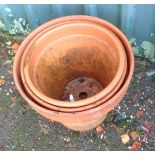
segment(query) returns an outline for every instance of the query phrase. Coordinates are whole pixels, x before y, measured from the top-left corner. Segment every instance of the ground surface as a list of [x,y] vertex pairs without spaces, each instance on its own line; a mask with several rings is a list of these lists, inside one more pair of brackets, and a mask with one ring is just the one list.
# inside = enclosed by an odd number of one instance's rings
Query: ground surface
[[[58,123],[50,121],[36,113],[34,110],[32,110],[22,98],[18,92],[14,84],[12,74],[12,66],[13,58],[12,53],[8,52],[9,46],[7,50],[3,45],[0,48],[0,150],[155,150],[155,130],[154,126],[155,114],[155,75],[148,75],[145,73],[155,70],[155,64],[152,64],[145,59],[135,58],[135,70],[133,79],[127,93],[120,104],[109,114],[106,120],[100,127],[100,133],[94,129],[88,132],[81,133],[70,130]],[[121,140],[126,141],[126,144],[124,144]]]

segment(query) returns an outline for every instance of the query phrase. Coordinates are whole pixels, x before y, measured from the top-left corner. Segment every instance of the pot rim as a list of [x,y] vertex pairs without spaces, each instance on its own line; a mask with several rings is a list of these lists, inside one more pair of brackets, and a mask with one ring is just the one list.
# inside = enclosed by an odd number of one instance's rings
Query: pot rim
[[[128,61],[129,72],[126,79],[124,83],[117,93],[104,104],[102,104],[95,108],[84,111],[72,113],[69,115],[69,113],[54,111],[55,110],[50,110],[41,106],[36,103],[30,98],[29,98],[25,92],[23,85],[21,82],[20,71],[19,73],[20,60],[22,53],[17,53],[15,57],[15,60],[13,66],[13,73],[14,81],[18,90],[22,96],[28,103],[31,107],[41,114],[46,116],[49,115],[48,119],[51,116],[53,116],[53,120],[60,122],[66,121],[66,117],[70,117],[71,115],[72,114],[77,115],[77,117],[81,116],[90,115],[96,112],[100,109],[103,112],[107,113],[119,103],[113,102],[116,100],[123,94],[125,94],[124,92],[126,91],[129,85],[133,74],[134,68],[134,58],[131,46],[130,45],[127,38],[126,37],[119,29],[115,27],[113,31],[114,31],[117,36],[119,36],[120,39],[126,48],[128,52],[127,55],[129,62]],[[111,24],[107,22],[107,23],[110,28]],[[93,17],[94,18],[100,21],[100,19]],[[79,15],[79,17],[84,17],[80,15]],[[85,16],[85,17],[89,17],[90,18],[89,16]]]
[[[38,90],[31,81],[29,77],[27,82],[26,80],[23,72],[24,65],[27,55],[28,54],[24,52],[21,63],[21,76],[24,84],[27,83],[28,87],[33,93],[43,101],[47,102],[49,104],[54,105],[59,107],[72,108],[89,105],[98,101],[108,95],[108,93],[112,91],[118,83],[122,76],[124,69],[124,65],[126,62],[126,54],[123,46],[119,38],[110,30],[106,27],[106,24],[104,20],[102,20],[102,24],[98,24],[98,21],[97,23],[95,18],[93,21],[97,26],[97,24],[101,27],[105,28],[104,32],[106,30],[110,31],[108,32],[115,35],[112,36],[117,38],[114,40],[120,42],[120,46],[116,47],[119,49],[123,48],[121,49],[125,52],[119,52],[120,54],[120,60],[124,60],[125,61],[120,61],[119,66],[119,67],[115,76],[108,86],[106,87],[101,91],[95,95],[83,100],[80,100],[72,102],[72,105],[70,102],[57,100],[52,98],[48,97]],[[45,33],[46,33],[53,28],[50,27],[58,28],[57,27],[58,24],[58,27],[65,24],[66,20],[68,23],[68,18],[66,17],[60,17],[62,18],[58,18],[47,23],[39,27],[31,33],[31,34],[27,37],[34,36],[29,42],[28,38],[26,38],[22,45],[28,43],[33,42],[32,40],[36,40]],[[77,16],[71,16],[70,21],[71,22],[88,22],[89,25],[89,23],[88,19],[85,19],[85,17],[82,19]],[[25,46],[25,49],[20,48],[18,52],[22,51],[21,50],[25,51],[26,48],[27,50],[27,46]],[[122,59],[121,54],[125,56]],[[36,31],[37,35],[33,35]],[[37,32],[41,29],[43,29],[39,32]],[[46,24],[49,26],[47,28]],[[112,28],[114,27],[112,24]],[[88,17],[91,18],[93,17]],[[119,73],[121,72],[122,74]]]

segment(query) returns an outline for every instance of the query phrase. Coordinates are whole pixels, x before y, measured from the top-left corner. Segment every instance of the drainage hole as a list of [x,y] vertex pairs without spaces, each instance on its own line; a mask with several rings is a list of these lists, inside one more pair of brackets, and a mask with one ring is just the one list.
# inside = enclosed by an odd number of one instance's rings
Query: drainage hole
[[80,92],[79,97],[81,99],[86,99],[88,96],[89,95],[85,92]]
[[94,87],[92,86],[94,85],[90,84],[90,88]]
[[81,83],[82,83],[86,80],[84,78],[80,78],[79,81]]

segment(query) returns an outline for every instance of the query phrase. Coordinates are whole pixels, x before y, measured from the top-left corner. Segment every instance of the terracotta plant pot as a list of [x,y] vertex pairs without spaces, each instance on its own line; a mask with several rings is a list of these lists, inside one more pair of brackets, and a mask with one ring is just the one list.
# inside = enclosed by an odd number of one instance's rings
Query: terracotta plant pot
[[[44,116],[52,120],[60,122],[69,127],[75,130],[77,130],[82,131],[91,129],[95,127],[102,122],[108,112],[116,106],[120,101],[124,95],[127,89],[131,79],[133,73],[134,65],[134,60],[132,50],[128,41],[122,32],[116,28],[116,27],[109,23],[100,19],[94,17],[84,16],[67,16],[69,17],[64,17],[47,23],[42,26],[41,26],[31,33],[22,44],[19,49],[17,53],[15,58],[13,71],[14,75],[15,85],[16,83],[17,88],[23,97],[28,103],[31,106],[37,111]],[[126,77],[124,81],[121,86],[116,93],[103,104],[102,105],[103,101],[104,98],[100,97],[96,99],[95,97],[94,101],[97,106],[88,110],[86,110],[79,112],[73,112],[75,113],[69,112],[63,112],[45,108],[45,107],[38,103],[33,101],[25,91],[25,87],[26,83],[22,82],[20,69],[21,63],[21,59],[24,53],[24,50],[29,44],[38,33],[40,33],[46,29],[46,30],[50,27],[51,23],[56,24],[62,22],[64,22],[67,21],[66,23],[70,23],[71,21],[75,21],[82,22],[82,21],[95,23],[104,26],[116,35],[120,40],[125,49],[125,51],[127,55],[127,64],[128,62]],[[87,100],[89,99],[87,99],[80,101],[76,101],[79,102],[83,102]],[[119,82],[119,79],[117,83],[114,87],[114,89]],[[27,60],[26,63],[28,62]],[[63,101],[58,101],[61,102]],[[89,104],[84,104],[87,105]]]
[[[57,32],[55,29],[53,31],[57,33],[55,35],[48,32],[48,35],[45,34],[41,36],[42,35],[38,34],[39,37],[37,39],[37,35],[35,38],[28,46],[24,52],[23,58],[22,59],[22,63],[21,72],[22,74],[24,61],[26,59],[28,62],[28,59],[30,60],[29,61],[31,73],[33,73],[35,72],[33,68],[34,68],[35,64],[37,57],[39,57],[39,52],[41,52],[43,51],[39,49],[47,48],[47,46],[49,43],[46,45],[41,37],[45,35],[45,40],[48,40],[49,42],[49,37],[48,36],[56,36],[54,39],[59,36],[59,38],[62,38],[62,30],[58,27],[59,28]],[[124,64],[125,64],[123,71],[123,73],[119,72],[119,70],[118,70],[120,78],[119,82],[116,88],[115,84],[116,85],[117,84],[117,80],[112,80],[115,81],[111,84],[109,84],[109,88],[111,88],[111,89],[110,93],[106,95],[106,90],[108,90],[109,89],[104,89],[102,94],[103,94],[102,98],[104,98],[103,102],[107,100],[109,98],[117,91],[119,87],[122,83],[123,82],[126,71],[126,55],[124,54],[125,52],[123,48],[122,47],[122,51],[120,47],[119,51],[121,54],[121,59],[119,60],[123,61],[125,60]],[[69,109],[64,108],[60,108],[60,109],[57,107],[49,104],[41,100],[36,96],[33,93],[26,84],[25,86],[30,95],[37,101],[46,107],[50,108],[51,109],[62,111],[79,111],[88,109],[94,106],[96,106],[96,105],[93,101],[93,104],[89,103],[91,105],[82,107],[74,108],[67,108]],[[106,34],[102,34],[104,31],[100,32],[101,34],[102,35],[100,35],[96,33],[97,31],[92,32],[93,29],[91,29],[91,31],[87,32],[87,34],[90,33],[94,38],[96,34],[97,35],[99,40],[99,37],[102,37],[102,41],[103,40],[106,42],[105,38],[104,38]],[[110,41],[114,40],[114,42],[116,45],[121,47],[120,42],[116,36],[113,35],[115,34],[110,33],[110,36],[114,38],[111,39],[110,37]],[[37,46],[36,43],[41,46],[40,44],[41,42],[43,43],[43,47],[41,48],[39,47],[35,50],[30,50],[34,44],[35,41],[35,46]],[[32,82],[31,83],[32,80],[28,77],[28,85],[33,88],[34,87],[35,88]],[[30,58],[25,59],[25,55],[32,55],[32,51],[34,54],[34,56],[32,60]],[[86,29],[90,30],[91,22],[88,28],[88,24],[86,25],[82,23],[82,26],[87,26]],[[69,102],[70,103],[66,103],[67,106],[74,106],[74,104]],[[84,28],[83,30],[76,22],[76,25],[73,26],[78,26],[83,33]],[[28,74],[28,67],[26,67],[25,72],[27,76]],[[72,33],[69,26],[69,28],[69,33],[73,35],[73,32]],[[60,106],[63,106],[64,102],[60,102]],[[89,43],[81,42],[86,46]],[[25,80],[24,76],[22,76],[24,83],[26,83]],[[73,47],[77,45],[76,45],[77,42],[74,42]],[[99,64],[102,60],[103,62],[103,59],[99,59]],[[50,57],[49,56],[45,58],[50,58],[50,60],[51,62],[51,57]],[[101,69],[102,75],[102,77],[104,72]],[[56,54],[58,53],[58,49],[56,49]],[[76,32],[76,37],[78,35],[77,30]],[[65,29],[64,31],[68,33],[68,31]],[[66,38],[70,38],[68,34]],[[76,106],[78,106],[77,101],[75,105]],[[122,67],[123,63],[122,62],[120,66]],[[95,30],[97,29],[97,26],[95,26]],[[29,52],[31,52],[31,54],[26,54]],[[54,76],[49,76],[50,78],[50,79]],[[62,80],[60,81],[66,81],[66,79]],[[57,103],[59,101],[52,101]],[[75,27],[73,27],[73,31],[75,29]],[[82,36],[83,39],[86,36]],[[79,47],[79,40],[78,42],[78,47]],[[110,46],[113,43],[109,43]],[[50,52],[51,55],[54,52]],[[87,72],[89,71],[85,71],[85,75]],[[60,73],[60,77],[64,77],[61,75]],[[113,57],[109,54],[111,58]],[[36,77],[34,76],[36,75],[32,76],[30,77]],[[61,84],[59,81],[59,86]],[[71,46],[68,47],[71,49]],[[77,73],[74,75],[77,76]],[[62,57],[61,55],[60,53],[60,57]],[[75,58],[74,61],[75,62],[76,62]],[[115,85],[115,89],[113,88]],[[81,102],[80,100],[80,104],[82,104]],[[104,27],[103,28],[107,31]],[[50,39],[53,38],[53,37],[50,38]],[[90,40],[86,39],[88,40],[87,42]],[[37,41],[38,39],[39,41],[39,42]],[[109,41],[108,39],[107,43]],[[63,51],[62,48],[61,51]],[[86,70],[88,68],[87,66]],[[64,70],[64,68],[61,69]],[[58,72],[57,75],[59,75]],[[43,75],[41,74],[40,74],[41,76]],[[36,80],[37,82],[39,81],[37,80]],[[63,86],[62,84],[61,88]],[[59,88],[61,86],[57,87]],[[66,52],[67,53],[69,50]],[[89,54],[88,52],[87,55]],[[97,67],[98,68],[101,66]],[[114,78],[117,79],[119,78]],[[31,64],[30,62],[31,60]],[[33,62],[33,66],[32,64]],[[104,96],[105,94],[105,98]]]
[[[36,37],[29,45],[22,59],[21,72],[23,81],[27,83],[30,88],[35,95],[44,101],[53,105],[63,107],[76,107],[83,106],[94,103],[99,100],[103,98],[109,94],[113,95],[112,91],[122,77],[126,61],[126,57],[124,49],[119,39],[113,33],[103,26],[95,24],[82,22],[78,22],[74,23],[74,24],[70,22],[69,24],[65,24],[61,26],[56,27],[39,36],[37,40]],[[98,80],[102,84],[104,88],[102,91],[83,101],[68,102],[60,101],[59,100],[60,97],[66,84],[80,76],[91,77]],[[51,23],[52,27],[54,25]]]

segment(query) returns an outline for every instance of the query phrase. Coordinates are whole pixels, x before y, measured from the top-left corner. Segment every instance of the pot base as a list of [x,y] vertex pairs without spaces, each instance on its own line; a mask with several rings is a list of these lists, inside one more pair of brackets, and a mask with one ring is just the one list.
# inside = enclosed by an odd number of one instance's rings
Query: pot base
[[101,91],[103,90],[103,86],[95,79],[86,77],[80,77],[78,78],[77,78],[69,82],[64,89],[63,92],[61,99],[61,100],[66,101],[73,101],[82,100],[90,97],[95,95]]
[[75,123],[70,124],[68,123],[69,124],[65,123],[62,125],[67,126],[65,127],[69,128],[75,131],[81,131],[79,132],[86,131],[87,131],[95,128],[101,124],[106,118],[108,113],[105,113],[100,116],[101,117],[95,116],[97,117],[92,120],[89,120],[88,122],[88,120],[84,122],[82,120],[81,123],[79,119],[78,123],[76,120]]

